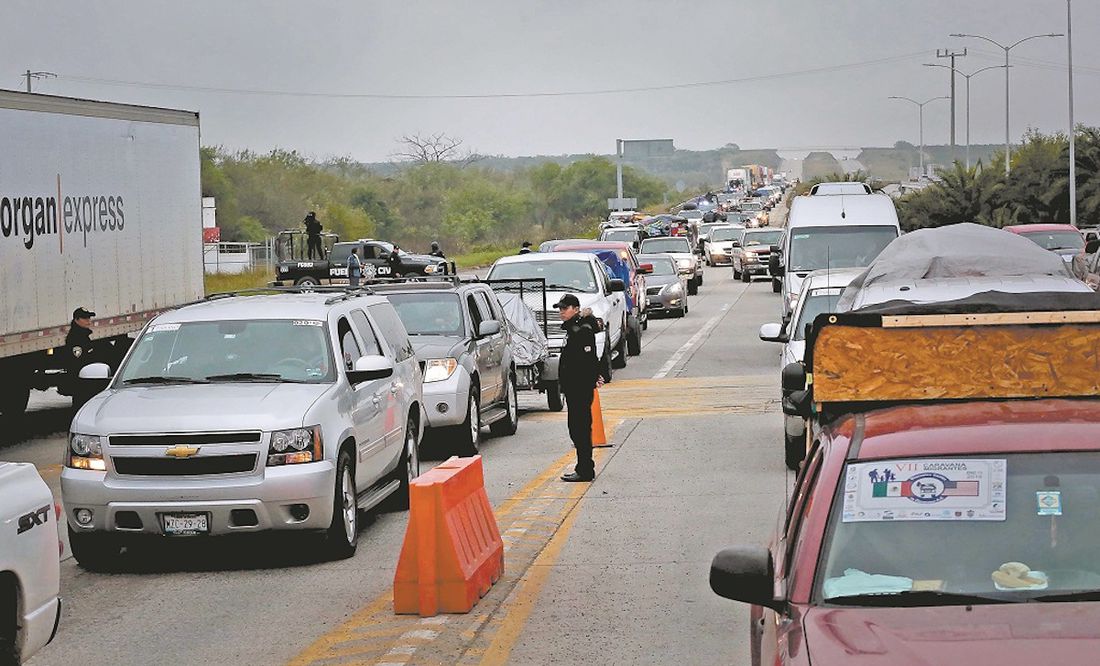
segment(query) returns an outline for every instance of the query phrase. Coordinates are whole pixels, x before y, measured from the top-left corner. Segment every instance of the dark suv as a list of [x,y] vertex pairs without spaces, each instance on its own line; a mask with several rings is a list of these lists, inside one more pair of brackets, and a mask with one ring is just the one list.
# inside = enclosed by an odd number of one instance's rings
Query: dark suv
[[516,374],[507,320],[493,291],[484,284],[432,279],[428,281],[373,285],[373,292],[390,300],[404,324],[423,369],[423,389],[428,431],[444,435],[451,452],[461,455],[477,453],[481,427],[487,424],[494,435],[513,435],[518,425]]

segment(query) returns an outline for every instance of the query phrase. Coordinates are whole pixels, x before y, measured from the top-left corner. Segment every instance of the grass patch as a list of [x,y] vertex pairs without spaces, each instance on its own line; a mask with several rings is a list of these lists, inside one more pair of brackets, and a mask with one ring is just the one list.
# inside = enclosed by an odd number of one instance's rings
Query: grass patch
[[477,268],[489,266],[498,259],[504,256],[509,256],[518,252],[518,247],[507,246],[509,247],[497,246],[499,247],[486,248],[466,253],[448,257],[449,260],[454,261],[459,269],[464,269]]
[[236,291],[246,289],[266,286],[272,279],[272,270],[267,268],[235,274],[205,274],[204,279],[205,294],[209,295],[213,293]]

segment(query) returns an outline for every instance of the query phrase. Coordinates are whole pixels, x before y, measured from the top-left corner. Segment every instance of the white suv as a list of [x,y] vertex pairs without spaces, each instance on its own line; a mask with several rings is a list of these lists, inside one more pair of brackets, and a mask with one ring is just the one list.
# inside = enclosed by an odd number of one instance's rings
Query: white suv
[[[594,254],[567,252],[538,252],[500,258],[491,268],[488,275],[490,281],[517,279],[545,279],[546,303],[550,309],[564,294],[571,293],[577,297],[582,308],[589,308],[605,329],[603,335],[597,335],[596,343],[601,375],[610,381],[612,369],[625,367],[627,362],[627,315],[623,281],[612,277],[603,263]],[[535,312],[540,321],[547,320],[551,355],[544,378],[556,382],[558,358],[565,341],[565,332],[561,329],[557,309]]]
[[[61,480],[73,554],[81,565],[92,570],[112,567],[125,537],[140,534],[173,537],[287,530],[319,532],[331,558],[353,555],[358,541],[358,510],[367,510],[393,494],[396,505],[407,507],[409,482],[419,474],[418,445],[423,427],[422,372],[399,316],[386,299],[361,292],[289,293],[220,297],[163,314],[147,325],[106,390],[89,401],[74,417]],[[102,364],[87,366],[81,375],[106,377],[108,368]]]

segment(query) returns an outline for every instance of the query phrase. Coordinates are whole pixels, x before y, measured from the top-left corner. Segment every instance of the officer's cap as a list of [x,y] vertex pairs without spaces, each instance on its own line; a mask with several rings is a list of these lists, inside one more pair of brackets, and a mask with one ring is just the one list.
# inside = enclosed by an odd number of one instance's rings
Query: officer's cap
[[555,306],[558,309],[563,309],[567,307],[580,307],[579,299],[574,294],[564,294]]
[[79,307],[73,311],[73,319],[94,318],[97,314],[82,307]]

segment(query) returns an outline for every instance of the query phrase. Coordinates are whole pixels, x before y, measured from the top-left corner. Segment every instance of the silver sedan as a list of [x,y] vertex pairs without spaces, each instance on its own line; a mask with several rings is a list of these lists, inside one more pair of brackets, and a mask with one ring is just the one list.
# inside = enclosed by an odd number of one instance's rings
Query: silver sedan
[[663,315],[682,317],[688,313],[688,291],[685,276],[678,272],[675,260],[668,254],[645,254],[637,256],[640,265],[652,265],[652,272],[646,276],[647,311],[650,316]]

